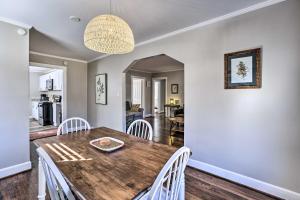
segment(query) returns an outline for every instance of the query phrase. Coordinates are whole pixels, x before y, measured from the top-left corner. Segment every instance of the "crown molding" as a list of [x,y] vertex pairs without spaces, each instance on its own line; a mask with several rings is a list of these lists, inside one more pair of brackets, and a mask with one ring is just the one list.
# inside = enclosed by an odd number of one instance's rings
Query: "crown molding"
[[184,71],[184,69],[175,69],[171,70],[166,70],[158,72],[153,72],[153,74],[162,73],[167,73],[180,71]]
[[152,74],[153,72],[146,71],[142,70],[134,69],[129,69],[126,73],[131,71],[135,72],[139,72],[143,73]]
[[155,72],[152,72],[144,70],[134,69],[127,69],[129,70],[125,73],[132,71],[135,72],[139,72],[151,74],[154,74],[167,73],[180,71],[184,71],[184,69],[181,69],[167,70]]
[[28,29],[28,30],[32,28],[32,26],[18,21],[16,20],[11,19],[3,17],[0,16],[0,21],[8,23],[14,25],[27,29]]
[[[232,18],[251,12],[270,6],[276,4],[283,2],[288,0],[269,0],[264,2],[253,5],[246,8],[229,13],[225,15],[208,20],[191,26],[181,29],[150,39],[136,44],[135,47],[143,46],[144,45],[155,42],[159,40],[174,36],[185,32],[193,30],[212,24],[226,20]],[[88,61],[88,63],[96,61],[112,55],[106,54],[95,58]]]
[[71,58],[59,56],[48,54],[38,52],[32,51],[31,51],[28,53],[35,55],[37,55],[47,57],[60,59],[65,60],[71,61],[84,63],[86,64],[89,63],[85,60],[83,60]]
[[89,63],[105,58],[106,57],[112,56],[109,54],[106,54],[102,55],[90,60],[88,60],[88,64]]

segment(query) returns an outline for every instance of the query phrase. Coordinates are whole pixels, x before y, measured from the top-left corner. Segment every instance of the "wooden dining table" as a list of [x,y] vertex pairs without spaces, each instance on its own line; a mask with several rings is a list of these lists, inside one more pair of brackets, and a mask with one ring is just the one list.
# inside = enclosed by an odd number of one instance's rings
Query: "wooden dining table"
[[[167,161],[178,148],[149,141],[114,130],[104,127],[94,129],[36,140],[34,142],[38,147],[42,147],[50,156],[63,175],[77,199],[105,200],[130,199],[139,199],[148,191],[157,176]],[[89,142],[100,137],[112,137],[123,141],[126,144],[121,148],[112,152],[103,152],[90,145]],[[41,164],[39,161],[39,194],[38,199],[45,199],[46,189],[46,182]],[[184,184],[182,188],[184,194]]]

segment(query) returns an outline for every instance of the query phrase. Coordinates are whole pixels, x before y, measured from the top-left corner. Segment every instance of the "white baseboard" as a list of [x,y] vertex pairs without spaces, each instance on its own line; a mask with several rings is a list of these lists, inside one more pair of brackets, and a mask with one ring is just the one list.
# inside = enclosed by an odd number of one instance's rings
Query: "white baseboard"
[[300,193],[295,192],[284,188],[267,183],[256,179],[239,174],[231,171],[214,166],[206,163],[191,159],[190,158],[188,165],[195,168],[215,175],[232,181],[249,187],[258,190],[284,199],[293,200],[300,200]]
[[12,166],[0,169],[0,179],[4,178],[5,177],[13,175],[24,171],[29,170],[32,168],[31,162],[29,161],[27,162],[26,162]]

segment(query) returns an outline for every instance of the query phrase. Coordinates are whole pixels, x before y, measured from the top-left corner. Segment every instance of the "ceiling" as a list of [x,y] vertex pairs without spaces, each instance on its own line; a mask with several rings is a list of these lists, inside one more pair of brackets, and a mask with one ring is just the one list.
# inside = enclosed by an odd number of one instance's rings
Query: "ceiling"
[[131,64],[127,69],[126,71],[130,70],[143,72],[150,73],[155,73],[166,72],[175,71],[184,70],[184,64],[164,54],[159,55],[137,60],[132,63]]
[[[0,0],[0,17],[11,19],[33,26],[33,28],[30,33],[30,50],[37,52],[78,59],[89,60],[93,59],[102,55],[102,54],[88,50],[83,43],[83,35],[85,27],[89,20],[98,15],[108,13],[109,7],[109,0],[18,0]],[[156,37],[217,17],[248,7],[267,0],[149,0],[112,0],[112,13],[121,17],[128,22],[133,31],[136,43],[139,43],[150,39]],[[77,23],[68,20],[71,15],[80,17],[81,21]]]

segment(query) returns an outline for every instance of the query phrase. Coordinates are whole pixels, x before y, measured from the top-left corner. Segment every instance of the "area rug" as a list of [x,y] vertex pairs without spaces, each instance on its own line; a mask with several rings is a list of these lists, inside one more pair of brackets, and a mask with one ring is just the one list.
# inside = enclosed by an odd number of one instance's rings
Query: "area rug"
[[40,125],[38,121],[34,119],[31,118],[29,121],[29,129],[30,127],[29,132],[31,133],[38,132],[46,130],[48,130],[53,129],[58,127],[51,125],[44,126]]
[[53,128],[55,129],[50,129],[41,131],[31,132],[30,135],[30,141],[43,138],[47,137],[56,136],[57,134],[57,128]]

